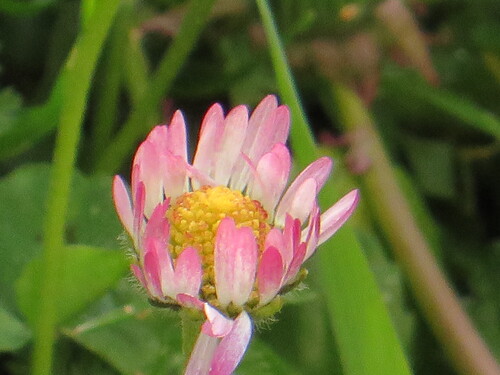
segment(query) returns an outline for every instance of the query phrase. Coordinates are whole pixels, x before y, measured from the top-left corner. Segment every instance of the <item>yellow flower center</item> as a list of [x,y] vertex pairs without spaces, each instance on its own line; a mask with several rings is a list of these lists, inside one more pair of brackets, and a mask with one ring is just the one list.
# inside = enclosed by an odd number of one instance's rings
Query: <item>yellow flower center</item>
[[167,217],[170,223],[170,251],[174,259],[187,247],[194,247],[199,251],[202,261],[204,273],[201,291],[201,297],[207,301],[217,305],[214,283],[214,245],[216,233],[221,220],[226,217],[232,217],[238,227],[250,227],[253,231],[257,241],[260,253],[263,251],[265,238],[270,229],[268,222],[268,214],[259,202],[254,200],[238,191],[232,190],[224,186],[211,187],[205,186],[198,190],[181,195],[171,206],[167,212]]

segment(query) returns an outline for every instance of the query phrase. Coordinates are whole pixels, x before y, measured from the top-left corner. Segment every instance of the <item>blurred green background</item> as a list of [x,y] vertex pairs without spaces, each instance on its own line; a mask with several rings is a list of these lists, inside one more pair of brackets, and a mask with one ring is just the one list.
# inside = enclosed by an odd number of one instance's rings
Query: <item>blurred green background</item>
[[[167,123],[176,108],[182,110],[188,122],[192,154],[202,116],[212,102],[220,102],[227,109],[242,102],[252,108],[268,93],[282,93],[256,3],[243,0],[196,1],[143,0],[77,1],[69,0],[0,0],[0,373],[29,374],[40,294],[44,226],[52,160],[57,136],[66,120],[78,124],[65,135],[77,142],[76,164],[65,222],[64,241],[70,256],[62,259],[53,300],[57,330],[52,372],[56,374],[177,374],[182,367],[179,320],[172,312],[154,311],[128,275],[128,262],[118,237],[122,231],[111,201],[111,178],[116,172],[128,177],[133,151],[154,124]],[[282,0],[269,2],[296,86],[320,153],[334,157],[336,165],[332,182],[337,192],[371,184],[364,176],[378,164],[370,156],[371,141],[355,130],[358,121],[339,96],[338,87],[345,88],[360,101],[360,119],[369,114],[414,217],[460,301],[495,357],[500,358],[500,4],[495,0],[414,0],[406,1]],[[350,285],[331,291],[320,276],[324,258],[315,257],[308,264],[307,288],[293,295],[274,323],[260,327],[237,374],[357,374],[347,368],[325,296],[349,295]],[[376,212],[377,195],[365,193],[350,226],[371,269],[408,362],[414,374],[457,374],[453,360],[446,356],[416,301],[405,272],[394,258],[390,233]],[[296,138],[292,143],[293,151],[302,161],[313,158]],[[384,336],[369,345],[384,345]]]

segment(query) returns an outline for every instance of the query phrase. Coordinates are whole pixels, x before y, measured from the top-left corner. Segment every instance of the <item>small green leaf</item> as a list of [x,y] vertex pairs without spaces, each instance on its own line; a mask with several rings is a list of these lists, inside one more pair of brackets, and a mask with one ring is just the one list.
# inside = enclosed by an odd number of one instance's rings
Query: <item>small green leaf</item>
[[21,322],[2,307],[0,305],[0,352],[11,351],[17,350],[21,348],[29,341],[31,337],[31,333],[27,327]]
[[[83,246],[68,246],[65,250],[65,257],[61,260],[64,266],[58,288],[55,292],[57,296],[57,322],[62,323],[76,314],[118,282],[125,274],[129,263],[122,252]],[[19,278],[17,285],[18,302],[20,309],[31,323],[36,319],[40,282],[40,259],[36,258],[28,264]]]

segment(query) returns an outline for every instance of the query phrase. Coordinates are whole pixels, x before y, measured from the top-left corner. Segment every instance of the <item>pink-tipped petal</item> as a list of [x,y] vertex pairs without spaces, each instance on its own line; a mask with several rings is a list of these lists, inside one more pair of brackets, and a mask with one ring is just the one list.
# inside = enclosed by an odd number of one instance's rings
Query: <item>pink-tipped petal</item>
[[304,261],[307,247],[305,243],[301,243],[296,249],[296,251],[294,255],[294,257],[285,275],[283,284],[287,284],[291,281],[293,281],[299,270]]
[[163,192],[165,196],[175,198],[183,194],[186,189],[186,181],[188,172],[187,169],[187,162],[181,156],[175,155],[167,151],[158,162],[161,163],[162,170]]
[[224,123],[224,132],[222,136],[220,147],[217,153],[217,158],[215,162],[215,170],[214,179],[221,185],[227,185],[232,174],[237,160],[238,160],[245,137],[248,124],[248,109],[244,106],[240,105],[232,109],[226,117]]
[[182,293],[192,295],[198,295],[202,277],[202,273],[201,260],[197,250],[191,247],[188,247],[182,252],[176,260],[174,273],[175,293],[176,295]]
[[287,182],[291,167],[291,161],[288,149],[284,144],[276,144],[270,152],[262,156],[257,165],[255,178],[250,180],[250,184],[249,189],[253,198],[260,201],[268,212],[273,212],[282,194]]
[[186,132],[186,128],[184,118],[181,111],[177,110],[174,114],[171,121],[170,125],[168,128],[167,146],[167,150],[171,152],[174,155],[181,157],[183,161],[187,161],[187,153]]
[[121,222],[130,236],[134,236],[133,226],[134,218],[132,209],[132,205],[129,194],[125,185],[121,177],[116,175],[113,180],[113,186],[112,190],[113,194],[113,199],[115,207]]
[[280,252],[283,263],[285,268],[289,265],[293,258],[293,246],[287,246],[285,240],[284,235],[280,229],[276,228],[272,228],[267,235],[265,241],[264,245],[264,249],[271,247],[275,248]]
[[275,221],[282,226],[287,211],[293,203],[298,190],[299,190],[305,181],[312,178],[316,181],[316,191],[312,191],[309,193],[315,196],[322,187],[326,181],[331,171],[332,165],[331,159],[327,157],[323,157],[316,160],[303,170],[290,186],[281,200],[278,206]]
[[187,366],[184,375],[208,375],[210,370],[215,351],[216,350],[219,339],[215,337],[212,337],[203,333],[200,333],[194,347],[192,352]]
[[143,288],[147,289],[147,283],[142,271],[140,267],[136,264],[131,264],[131,266],[130,267],[132,272],[138,281],[139,281]]
[[356,189],[352,191],[339,200],[337,203],[321,215],[321,227],[318,244],[319,245],[326,241],[328,239],[344,224],[354,211],[359,201],[359,190]]
[[215,163],[215,152],[222,135],[224,127],[224,116],[222,108],[219,104],[214,104],[207,112],[204,118],[201,126],[198,144],[194,158],[193,165],[196,169],[208,176],[213,177],[212,173]]
[[146,225],[144,236],[145,241],[149,238],[156,238],[160,240],[165,244],[167,244],[169,239],[169,223],[166,217],[166,212],[169,207],[169,199],[160,204],[156,206],[151,216]]
[[[174,279],[174,272],[170,255],[167,246],[168,246],[162,239],[151,237],[144,240],[145,254],[153,258],[156,264],[154,269],[157,269],[159,286],[162,296],[168,296],[172,298],[176,298],[176,293]],[[148,276],[146,261],[145,262],[146,280]],[[151,258],[149,262],[152,262]],[[156,277],[154,274],[152,277]]]
[[230,332],[234,325],[234,321],[228,318],[223,315],[218,311],[207,303],[205,303],[204,307],[204,311],[207,318],[202,327],[202,332],[210,336],[215,337],[221,337],[225,336]]
[[217,298],[222,305],[226,305],[232,302],[238,305],[243,305],[247,300],[252,290],[255,277],[258,256],[256,240],[251,229],[247,227],[237,229],[232,218],[227,217],[223,219],[219,225],[216,237],[214,255],[214,268]]
[[282,285],[284,267],[282,258],[280,253],[275,247],[268,247],[262,255],[257,272],[257,280],[260,299],[259,305],[264,305],[271,301],[275,297]]
[[203,310],[205,305],[205,303],[203,302],[198,298],[194,296],[182,293],[181,293],[176,296],[176,300],[183,306],[188,308],[192,308],[198,310]]
[[307,245],[306,254],[304,260],[307,260],[314,252],[318,244],[320,232],[320,228],[321,221],[319,208],[316,203],[310,215],[308,226],[302,233],[302,237],[304,238]]
[[317,184],[316,179],[310,178],[305,180],[295,192],[293,199],[289,200],[289,205],[280,204],[275,221],[278,225],[283,222],[284,215],[289,215],[303,222],[306,220],[314,206],[316,201]]
[[224,337],[214,352],[209,375],[231,375],[241,360],[248,346],[252,333],[252,323],[248,314],[244,310],[236,319],[232,329],[229,334]]
[[160,268],[157,255],[154,251],[148,251],[144,256],[144,277],[146,281],[148,292],[154,297],[162,297],[161,289],[161,285],[159,271],[160,273],[159,267]]
[[143,183],[139,182],[137,185],[137,189],[135,193],[134,208],[133,207],[134,215],[134,234],[135,244],[137,248],[140,248],[142,244],[141,243],[142,229],[144,221],[145,194],[145,188]]

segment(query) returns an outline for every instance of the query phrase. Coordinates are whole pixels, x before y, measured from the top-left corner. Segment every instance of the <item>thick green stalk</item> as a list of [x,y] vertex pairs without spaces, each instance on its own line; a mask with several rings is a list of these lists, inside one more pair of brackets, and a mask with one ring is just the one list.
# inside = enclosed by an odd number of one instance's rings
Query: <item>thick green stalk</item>
[[292,75],[286,59],[285,53],[267,0],[257,0],[257,3],[268,42],[270,52],[273,65],[275,71],[278,88],[284,102],[289,106],[294,123],[290,130],[291,134],[292,149],[305,148],[315,152],[310,154],[295,154],[296,160],[300,165],[306,165],[318,156],[316,151],[315,141],[302,108]]
[[104,2],[100,2],[72,51],[72,56],[68,61],[63,74],[68,75],[63,88],[64,96],[63,108],[61,113],[53,160],[52,173],[47,201],[47,209],[44,223],[41,286],[37,320],[34,329],[34,347],[32,369],[33,375],[47,375],[51,373],[53,349],[55,338],[56,306],[55,300],[64,254],[65,222],[69,198],[70,187],[76,155],[76,150],[80,135],[80,129],[86,105],[87,96],[93,72],[104,41],[119,4],[119,0],[111,0]]
[[[320,275],[325,292],[325,298],[329,311],[330,323],[335,333],[344,373],[356,375],[394,374],[403,375],[410,374],[410,370],[385,306],[369,266],[352,230],[344,228],[331,240],[323,245],[320,256]],[[257,0],[268,41],[279,89],[284,101],[290,105],[292,117],[291,138],[295,160],[301,169],[319,154],[299,101],[293,81],[268,3],[264,0]],[[339,197],[338,191],[332,183],[328,182],[323,189],[323,193],[320,202],[323,207],[332,203],[332,200]]]
[[366,151],[371,159],[372,165],[369,171],[363,176],[366,189],[366,198],[372,206],[380,224],[391,244],[399,263],[404,269],[420,307],[438,339],[451,358],[455,367],[460,374],[491,375],[500,375],[500,368],[464,311],[433,256],[430,248],[412,216],[409,205],[399,187],[392,167],[375,127],[361,101],[351,90],[341,86],[334,86],[333,90],[340,112],[341,120],[348,131],[357,132],[365,138]]
[[129,118],[97,164],[97,170],[101,171],[112,172],[117,169],[140,137],[144,136],[153,124],[147,123],[152,113],[157,113],[161,101],[171,87],[174,80],[193,48],[201,32],[209,17],[214,0],[192,0],[190,4],[179,31],[160,64],[150,81],[149,85],[139,103],[132,111]]

